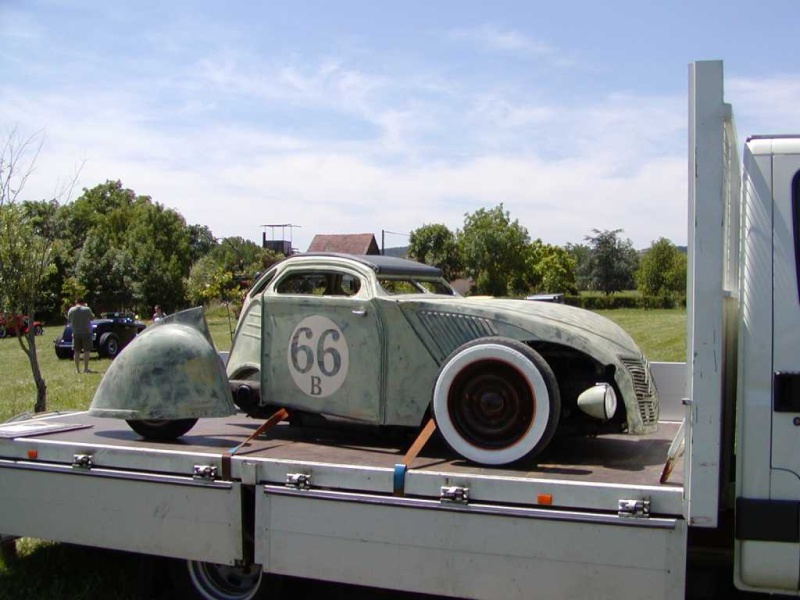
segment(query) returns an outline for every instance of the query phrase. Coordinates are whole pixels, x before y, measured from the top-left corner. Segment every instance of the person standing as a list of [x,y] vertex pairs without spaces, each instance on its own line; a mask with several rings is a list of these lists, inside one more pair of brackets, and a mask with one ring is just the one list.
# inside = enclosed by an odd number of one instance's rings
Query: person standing
[[157,322],[164,318],[165,314],[163,313],[161,308],[160,305],[155,305],[154,309],[154,313],[152,318],[153,322]]
[[68,321],[72,329],[73,339],[73,350],[76,372],[80,373],[81,356],[83,356],[83,373],[89,373],[89,358],[91,350],[91,322],[95,316],[91,309],[82,298],[78,298],[74,306],[70,308],[67,314]]

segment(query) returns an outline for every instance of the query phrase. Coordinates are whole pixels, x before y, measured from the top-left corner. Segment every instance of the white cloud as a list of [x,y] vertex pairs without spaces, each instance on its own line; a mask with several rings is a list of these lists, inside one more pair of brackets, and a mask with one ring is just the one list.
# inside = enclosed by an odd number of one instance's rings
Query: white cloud
[[740,142],[744,142],[744,136],[755,134],[780,134],[800,132],[800,78],[797,74],[757,78],[732,77],[726,83],[726,100],[733,104],[735,117],[740,135]]
[[559,53],[554,47],[547,43],[513,30],[503,30],[491,24],[485,24],[479,27],[470,29],[455,29],[447,33],[450,38],[457,41],[462,40],[474,43],[480,47],[489,51],[510,53],[527,56],[553,56]]
[[[30,198],[51,197],[55,182],[85,160],[78,190],[116,178],[133,190],[181,212],[189,223],[207,224],[216,235],[258,239],[262,223],[284,222],[302,226],[293,232],[295,245],[304,250],[315,233],[407,232],[425,223],[441,222],[455,230],[463,224],[464,213],[503,204],[535,236],[552,243],[580,242],[592,228],[621,229],[641,248],[662,235],[685,244],[685,105],[682,99],[618,94],[571,100],[548,95],[545,86],[534,90],[498,81],[489,89],[465,80],[452,80],[427,64],[412,72],[373,69],[337,57],[263,56],[238,48],[189,56],[159,72],[151,57],[141,58],[142,68],[116,86],[105,86],[94,79],[41,91],[6,82],[1,88],[0,123],[18,123],[28,131],[44,128],[47,137],[35,179],[29,185]],[[487,26],[453,35],[494,50],[558,59],[558,50],[521,34]],[[272,115],[287,113],[301,125],[289,128]],[[301,127],[310,118],[317,118],[322,126]]]

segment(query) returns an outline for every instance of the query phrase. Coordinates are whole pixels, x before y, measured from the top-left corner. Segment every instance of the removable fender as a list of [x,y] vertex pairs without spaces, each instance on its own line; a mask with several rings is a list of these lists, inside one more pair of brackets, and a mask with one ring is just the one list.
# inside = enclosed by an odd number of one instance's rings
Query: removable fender
[[201,308],[194,308],[174,314],[148,327],[131,342],[111,364],[100,383],[88,411],[92,416],[140,420],[163,419],[179,419],[230,416],[236,412],[223,362],[214,348]]

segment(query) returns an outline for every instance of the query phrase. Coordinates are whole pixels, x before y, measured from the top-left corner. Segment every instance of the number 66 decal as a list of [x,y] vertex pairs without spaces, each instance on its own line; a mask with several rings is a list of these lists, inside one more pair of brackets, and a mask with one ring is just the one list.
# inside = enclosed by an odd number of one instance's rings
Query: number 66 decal
[[295,384],[306,394],[313,397],[327,397],[338,390],[346,378],[349,365],[349,357],[347,344],[344,334],[334,322],[323,316],[315,315],[303,319],[295,328],[289,341],[288,354],[288,366]]

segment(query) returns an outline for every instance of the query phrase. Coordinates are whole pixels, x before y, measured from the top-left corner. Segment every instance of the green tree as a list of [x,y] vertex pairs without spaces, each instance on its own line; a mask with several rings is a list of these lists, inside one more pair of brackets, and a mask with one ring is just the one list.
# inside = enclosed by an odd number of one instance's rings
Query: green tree
[[686,279],[687,257],[668,239],[661,237],[651,245],[642,257],[639,268],[636,273],[637,288],[645,295],[663,296],[671,294],[686,295]]
[[408,252],[410,257],[417,261],[440,268],[445,278],[449,280],[455,279],[460,274],[460,262],[458,246],[455,234],[442,224],[426,224],[421,227],[412,231],[410,235]]
[[[35,318],[43,287],[43,282],[52,270],[52,250],[54,239],[46,226],[48,218],[35,219],[35,211],[28,210],[17,201],[34,169],[44,139],[39,133],[26,138],[13,128],[0,146],[0,307],[9,315],[28,316],[31,320]],[[40,412],[47,410],[47,386],[39,365],[34,327],[30,327],[27,335],[17,334],[18,344],[28,358],[36,390],[34,410]]]
[[[180,214],[126,188],[118,181],[108,181],[85,191],[65,212],[64,219],[67,236],[76,254],[73,272],[80,285],[88,291],[87,298],[96,310],[131,309],[148,312],[154,304],[161,304],[167,312],[182,308],[186,303],[185,280],[189,273],[193,257],[192,232]],[[194,230],[197,239],[201,239],[205,232],[200,228]]]
[[204,304],[213,300],[218,300],[238,305],[244,292],[251,285],[258,274],[279,260],[283,257],[269,249],[262,248],[253,242],[239,237],[229,237],[216,241],[213,247],[208,253],[193,264],[186,282],[188,300],[193,304]]
[[529,271],[533,274],[533,286],[526,293],[562,293],[573,294],[577,293],[575,266],[575,261],[568,251],[561,247],[543,243],[540,239],[536,239],[529,245],[528,258]]
[[122,248],[129,270],[126,283],[132,298],[131,306],[150,309],[156,304],[160,304],[165,311],[170,312],[185,307],[186,297],[184,282],[190,271],[192,254],[190,243],[190,233],[182,216],[173,210],[167,209],[162,205],[140,197],[133,206]]
[[592,289],[601,291],[607,295],[635,287],[634,274],[638,265],[638,255],[629,239],[622,240],[619,236],[623,229],[601,231],[593,228],[594,235],[585,238],[592,251],[590,262]]
[[463,229],[457,235],[459,249],[463,264],[465,274],[473,279],[476,293],[500,296],[508,295],[518,281],[523,278],[527,267],[526,260],[526,250],[529,240],[528,231],[516,221],[512,221],[509,214],[501,204],[492,209],[480,209],[471,214],[466,214]]
[[60,210],[61,206],[57,200],[52,200],[31,201],[27,200],[20,203],[20,207],[23,212],[23,217],[31,226],[35,234],[50,241],[50,266],[43,278],[37,302],[37,311],[40,319],[48,320],[63,314],[60,304],[61,291],[73,262],[65,250],[63,221]]
[[208,254],[216,245],[216,240],[210,228],[206,226],[197,224],[188,226],[188,231],[190,240],[191,256],[192,263],[194,263],[202,257]]
[[577,244],[567,243],[565,248],[572,258],[575,264],[575,277],[577,289],[581,291],[585,291],[591,289],[592,283],[592,264],[591,262],[592,250],[587,244]]

